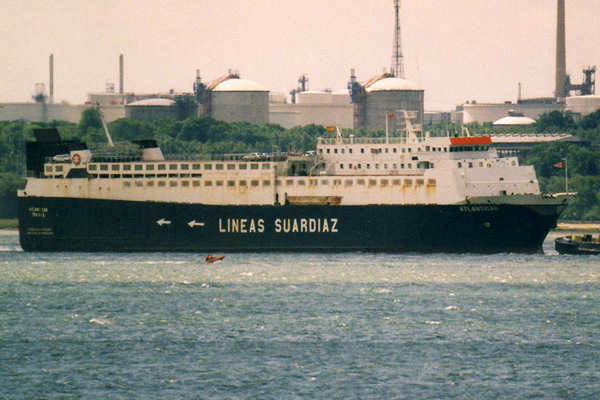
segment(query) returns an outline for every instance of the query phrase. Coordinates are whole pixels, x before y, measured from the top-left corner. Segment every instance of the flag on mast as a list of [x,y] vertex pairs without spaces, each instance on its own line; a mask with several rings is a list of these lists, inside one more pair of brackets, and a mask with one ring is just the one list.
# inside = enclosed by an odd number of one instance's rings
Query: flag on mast
[[560,161],[560,162],[553,164],[553,167],[562,169],[563,167],[564,169],[564,165],[563,161]]

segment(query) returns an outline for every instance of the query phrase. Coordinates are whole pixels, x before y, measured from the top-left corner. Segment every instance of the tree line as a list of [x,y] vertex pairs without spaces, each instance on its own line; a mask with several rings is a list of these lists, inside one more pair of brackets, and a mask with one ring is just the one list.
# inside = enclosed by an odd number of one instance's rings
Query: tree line
[[[335,137],[336,132],[319,125],[309,125],[287,129],[275,124],[256,125],[244,122],[227,123],[208,117],[188,119],[181,121],[170,118],[161,119],[151,123],[125,118],[107,124],[114,142],[126,142],[139,139],[155,139],[164,153],[186,155],[213,153],[237,153],[303,151],[314,149],[318,137]],[[587,141],[591,146],[561,143],[540,144],[521,156],[521,164],[534,164],[543,192],[564,192],[564,170],[552,166],[567,159],[569,186],[569,191],[578,192],[577,200],[570,205],[561,216],[565,219],[578,220],[600,220],[600,151],[597,146],[600,141],[600,109],[578,121],[569,113],[555,111],[541,115],[536,124],[526,128],[501,128],[500,132],[569,132]],[[25,142],[33,139],[33,129],[40,127],[56,127],[64,139],[77,139],[92,145],[107,142],[98,111],[92,107],[83,112],[80,122],[76,124],[63,121],[54,121],[50,123],[38,123],[19,121],[0,121],[0,218],[17,218],[16,191],[25,186]],[[465,130],[460,125],[445,123],[428,128],[434,136],[459,135]],[[472,124],[467,127],[472,134],[487,134],[500,131],[489,124]],[[344,129],[344,137],[353,134],[358,137],[374,137],[385,136],[383,131],[352,130]]]

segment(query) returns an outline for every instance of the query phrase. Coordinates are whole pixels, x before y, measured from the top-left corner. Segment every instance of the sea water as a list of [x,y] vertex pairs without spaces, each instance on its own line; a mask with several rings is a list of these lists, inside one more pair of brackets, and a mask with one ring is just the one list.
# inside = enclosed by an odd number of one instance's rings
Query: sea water
[[339,253],[335,254],[227,253],[222,263],[206,264],[202,253],[23,253],[20,249],[15,231],[0,233],[0,399],[178,399],[356,399],[516,399],[600,399],[600,257],[562,256],[553,251],[553,233],[546,241],[543,254],[530,255],[514,254],[479,255]]

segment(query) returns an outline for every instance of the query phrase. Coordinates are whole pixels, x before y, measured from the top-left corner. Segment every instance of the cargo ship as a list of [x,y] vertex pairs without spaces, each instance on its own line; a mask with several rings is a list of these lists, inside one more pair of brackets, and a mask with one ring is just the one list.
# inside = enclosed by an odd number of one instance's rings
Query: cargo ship
[[27,185],[18,194],[20,244],[25,251],[187,251],[210,252],[275,251],[347,251],[487,253],[500,252],[540,252],[544,240],[573,195],[568,193],[542,194],[532,166],[522,166],[516,157],[499,157],[489,136],[435,137],[413,128],[407,118],[407,129],[398,135],[375,138],[344,137],[340,132],[333,138],[318,138],[315,150],[303,153],[203,155],[194,158],[165,156],[154,140],[137,140],[122,152],[113,147],[109,153],[90,148],[83,142],[62,140],[55,129],[35,130],[36,141],[27,143]]

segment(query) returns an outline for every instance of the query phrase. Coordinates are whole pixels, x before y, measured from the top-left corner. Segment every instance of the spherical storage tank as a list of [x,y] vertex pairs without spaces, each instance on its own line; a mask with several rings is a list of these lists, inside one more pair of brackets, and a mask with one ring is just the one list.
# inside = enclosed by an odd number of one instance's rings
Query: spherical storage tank
[[[366,88],[365,119],[365,125],[368,130],[385,130],[386,120],[388,113],[394,114],[398,110],[415,111],[417,114],[416,119],[411,122],[415,123],[422,124],[424,112],[424,91],[420,89],[413,83],[407,80],[399,78],[385,78],[376,82],[372,85]],[[390,128],[393,130],[397,118],[392,118]]]
[[150,122],[167,117],[177,118],[177,112],[174,100],[162,98],[150,98],[133,102],[125,106],[125,114],[127,118],[130,118]]
[[217,85],[211,92],[210,99],[211,116],[216,119],[228,122],[247,122],[257,124],[264,124],[269,122],[269,91],[251,80],[243,79],[229,79]]

